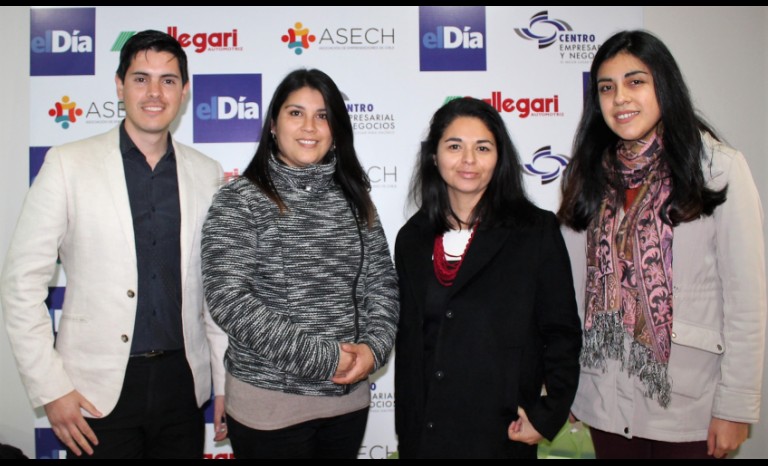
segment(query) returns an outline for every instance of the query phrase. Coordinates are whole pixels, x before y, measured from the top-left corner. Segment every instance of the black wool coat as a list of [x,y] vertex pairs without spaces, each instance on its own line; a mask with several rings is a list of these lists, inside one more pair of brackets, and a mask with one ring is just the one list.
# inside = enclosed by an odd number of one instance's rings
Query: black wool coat
[[[534,207],[532,222],[512,227],[478,228],[450,291],[439,329],[431,380],[425,380],[423,319],[428,285],[434,278],[432,256],[435,235],[421,210],[399,230],[396,242],[395,259],[400,285],[401,311],[395,350],[395,415],[399,457],[472,458],[536,457],[536,447],[508,440],[507,427],[518,417],[517,407],[523,407],[534,427],[546,438],[552,439],[565,423],[578,385],[581,333],[568,254],[554,214]],[[428,381],[431,385],[427,394],[424,386]]]

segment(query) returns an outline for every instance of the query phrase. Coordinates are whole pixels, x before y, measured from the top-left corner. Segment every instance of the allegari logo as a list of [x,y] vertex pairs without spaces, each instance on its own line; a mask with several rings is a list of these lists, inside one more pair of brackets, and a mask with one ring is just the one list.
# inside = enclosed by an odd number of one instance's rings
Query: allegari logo
[[[551,97],[528,98],[528,97],[515,99],[504,96],[501,91],[493,91],[490,98],[482,98],[482,100],[488,103],[501,113],[510,113],[517,112],[519,118],[538,117],[563,117],[564,113],[560,112],[559,103],[559,96],[556,94]],[[448,96],[443,103],[462,97],[463,96]]]
[[242,142],[258,142],[262,126],[260,109],[262,100],[262,74],[229,74],[227,75],[195,75],[193,89],[194,117],[193,143]]
[[[211,32],[213,33],[199,32],[195,33],[179,32],[178,26],[167,26],[167,33],[176,39],[183,48],[193,47],[193,49],[196,53],[226,51],[242,51],[243,47],[239,46],[238,37],[238,29],[233,29],[228,32]],[[136,31],[121,31],[113,44],[111,51],[115,52],[119,52],[125,44],[132,36],[136,34]]]
[[293,28],[289,28],[286,34],[281,36],[281,41],[287,43],[288,48],[293,50],[296,55],[301,55],[305,49],[309,49],[310,43],[316,41],[316,36],[311,34],[310,33],[308,28],[304,27],[302,22],[296,22]]
[[32,8],[30,12],[31,21],[30,56],[30,76],[90,75],[94,75],[95,67],[95,8]]
[[419,6],[420,71],[486,71],[486,54],[485,41],[486,35],[485,6]]
[[77,106],[76,102],[71,101],[69,96],[65,95],[61,97],[61,101],[55,103],[53,108],[48,110],[48,114],[53,117],[56,123],[61,123],[61,127],[64,129],[68,129],[70,125],[76,123],[79,117],[83,115],[83,110]]
[[570,158],[562,154],[553,154],[551,150],[551,146],[543,146],[534,153],[531,162],[524,165],[525,174],[539,177],[542,185],[548,184],[557,179],[560,175],[563,169],[568,165]]
[[530,19],[529,28],[514,28],[517,35],[525,40],[536,41],[539,49],[547,48],[554,44],[559,42],[559,55],[563,63],[590,63],[600,45],[596,43],[596,34],[574,33],[572,27],[566,22],[560,19],[550,18],[546,9],[533,15]]

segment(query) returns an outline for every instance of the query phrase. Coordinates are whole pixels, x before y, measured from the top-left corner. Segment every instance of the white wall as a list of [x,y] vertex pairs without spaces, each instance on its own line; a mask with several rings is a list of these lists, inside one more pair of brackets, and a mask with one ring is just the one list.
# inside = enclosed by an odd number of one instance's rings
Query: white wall
[[[669,46],[682,68],[697,105],[704,115],[730,144],[743,151],[749,162],[764,201],[768,204],[768,161],[765,156],[768,152],[768,89],[766,85],[768,66],[768,7],[654,7],[644,7],[644,21],[647,29],[655,33]],[[23,193],[28,181],[29,103],[29,49],[29,6],[0,7],[0,57],[5,71],[0,74],[0,88],[5,89],[0,117],[0,235],[0,264],[4,259],[11,233],[20,209]],[[0,443],[8,443],[19,447],[30,457],[34,456],[33,416],[16,371],[4,329],[0,325]],[[762,421],[753,431],[751,437],[736,457],[742,458],[768,458],[768,402],[764,402]],[[768,371],[764,391],[768,400]]]
[[[29,121],[29,42],[30,32],[29,7],[25,6],[0,7],[0,59],[5,71],[0,74],[0,89],[4,89],[0,114],[0,191],[0,264],[4,260],[14,226],[21,207],[24,193],[28,185]],[[14,363],[4,326],[0,324],[0,442],[20,447],[30,458],[34,458],[34,417]]]
[[[729,7],[644,7],[644,23],[646,28],[656,33],[669,47],[683,71],[696,105],[704,116],[727,141],[745,154],[759,189],[764,208],[768,209],[768,116],[768,87],[766,83],[768,68],[768,6],[750,7],[741,6]],[[737,457],[742,458],[768,458],[768,369],[763,374],[763,402],[761,422],[751,430],[751,439],[744,444]]]

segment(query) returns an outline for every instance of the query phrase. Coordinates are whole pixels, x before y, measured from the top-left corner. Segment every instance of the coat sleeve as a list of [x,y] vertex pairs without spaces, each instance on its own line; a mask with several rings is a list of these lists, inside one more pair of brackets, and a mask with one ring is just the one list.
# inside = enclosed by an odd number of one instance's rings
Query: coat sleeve
[[713,411],[714,417],[732,421],[754,423],[759,422],[767,305],[763,234],[763,212],[757,190],[746,162],[741,153],[734,152],[727,174],[727,200],[715,209],[717,260],[717,267],[723,291],[723,333],[725,348],[721,363],[721,379],[716,389]]
[[[226,334],[219,325],[215,323],[211,315],[209,308],[204,298],[203,303],[206,334],[210,350],[213,390],[214,396],[223,396],[225,393],[225,385],[226,371],[224,365],[224,357],[228,344],[228,339]],[[218,187],[221,181],[224,177],[223,170],[219,162],[215,162],[217,174],[216,178]]]
[[256,225],[261,220],[250,208],[244,196],[227,184],[215,197],[203,227],[202,246],[202,268],[204,292],[212,318],[228,335],[233,340],[252,349],[285,372],[304,378],[319,380],[326,380],[332,378],[338,364],[340,350],[338,342],[322,339],[303,330],[286,316],[270,311],[259,297],[258,282],[255,278],[258,270],[257,254],[269,254],[270,251],[259,251]]
[[553,215],[549,215],[545,229],[542,233],[542,247],[536,285],[535,317],[543,344],[544,393],[536,404],[527,412],[530,421],[539,433],[549,440],[553,439],[565,423],[578,386],[580,368],[578,360],[582,342],[581,337],[581,327],[577,309],[569,257],[561,232]]
[[65,370],[62,359],[54,347],[54,339],[51,318],[45,302],[48,294],[48,285],[55,271],[59,248],[68,229],[67,194],[63,164],[57,148],[52,148],[47,154],[41,169],[27,195],[13,236],[0,279],[0,292],[7,331],[20,374],[33,406],[37,408],[74,390],[74,386]]
[[375,361],[374,371],[378,370],[386,363],[394,345],[399,313],[398,284],[386,237],[377,214],[373,226],[367,233],[370,239],[368,255],[370,262],[366,279],[365,294],[364,300],[367,317],[367,324],[365,330],[361,335],[360,342],[367,344],[372,351]]

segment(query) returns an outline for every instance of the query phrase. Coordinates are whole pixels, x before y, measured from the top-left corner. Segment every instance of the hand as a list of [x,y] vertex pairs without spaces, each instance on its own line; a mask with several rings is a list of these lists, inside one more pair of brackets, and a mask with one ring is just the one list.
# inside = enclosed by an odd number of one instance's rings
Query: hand
[[348,348],[345,351],[345,347],[341,344],[339,346],[340,350],[340,354],[339,361],[336,371],[332,379],[341,378],[346,377],[347,373],[353,368],[357,356],[356,352],[352,351]]
[[737,449],[747,438],[749,431],[749,424],[737,422],[729,421],[713,417],[710,423],[707,439],[707,454],[719,458],[724,458],[729,453]]
[[508,428],[508,436],[510,440],[525,443],[529,445],[533,445],[536,444],[543,439],[542,435],[536,430],[530,422],[525,411],[522,407],[518,407],[518,412],[519,418],[515,421],[512,422]]
[[94,454],[91,445],[98,445],[98,439],[86,421],[81,412],[81,408],[95,417],[102,417],[101,413],[84,397],[78,391],[74,390],[55,400],[44,405],[48,419],[56,436],[73,452],[80,457],[83,451],[89,455]]
[[354,355],[351,367],[342,373],[337,370],[337,374],[331,379],[334,383],[343,385],[350,384],[366,379],[373,370],[375,363],[373,354],[368,345],[364,344],[342,343],[340,346],[342,354],[342,362],[344,354],[350,354]]
[[225,408],[225,397],[222,395],[214,397],[214,413],[213,417],[215,434],[214,437],[214,441],[219,442],[225,440],[228,434],[227,428]]
[[568,422],[571,424],[573,424],[579,422],[579,419],[575,417],[575,415],[571,412],[569,412]]

